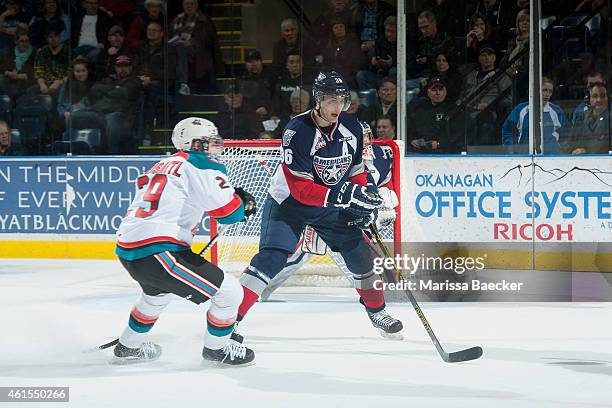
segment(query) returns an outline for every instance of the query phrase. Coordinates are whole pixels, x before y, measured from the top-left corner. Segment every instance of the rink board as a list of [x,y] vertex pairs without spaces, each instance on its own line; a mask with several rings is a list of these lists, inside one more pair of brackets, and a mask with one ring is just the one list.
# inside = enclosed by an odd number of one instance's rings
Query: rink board
[[[533,262],[542,270],[596,271],[609,270],[605,265],[612,265],[612,253],[610,246],[612,227],[607,216],[610,211],[608,199],[612,182],[612,163],[607,156],[579,157],[539,157],[535,160],[530,157],[462,157],[439,157],[409,157],[402,159],[402,235],[409,246],[430,243],[454,243],[461,255],[477,256],[486,253],[488,257],[487,269],[531,269]],[[157,156],[66,157],[9,158],[0,160],[0,232],[1,258],[21,258],[114,259],[114,233],[135,191],[134,183],[137,177],[161,157]],[[415,196],[434,197],[456,195],[471,191],[475,194],[496,194],[502,190],[518,195],[507,200],[512,205],[523,203],[522,210],[495,207],[497,200],[483,201],[481,212],[504,216],[507,211],[511,217],[503,219],[504,223],[522,225],[532,221],[525,218],[525,193],[534,187],[539,191],[563,194],[569,191],[591,191],[590,219],[584,219],[584,209],[578,209],[571,219],[566,218],[568,206],[551,207],[551,212],[542,204],[541,216],[545,219],[535,218],[534,223],[573,225],[572,241],[562,235],[555,243],[521,240],[520,234],[513,240],[496,241],[491,238],[491,226],[501,217],[456,217],[449,211],[426,213],[431,207],[417,209]],[[472,180],[472,186],[458,185],[434,185],[438,174],[448,181],[450,173],[457,180]],[[208,220],[206,216],[196,239],[196,251],[209,239]],[[563,171],[568,175],[551,183],[550,172],[558,179],[554,172]],[[529,179],[529,171],[543,173]],[[319,264],[331,266],[330,261],[324,260]],[[418,175],[427,174],[428,181]],[[473,181],[479,176],[481,182]]]

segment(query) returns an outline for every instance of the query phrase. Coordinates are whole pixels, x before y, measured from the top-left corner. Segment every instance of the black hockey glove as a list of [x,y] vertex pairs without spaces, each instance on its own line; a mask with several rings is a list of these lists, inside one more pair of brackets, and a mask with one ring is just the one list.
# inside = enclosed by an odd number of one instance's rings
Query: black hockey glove
[[346,219],[346,224],[352,227],[356,227],[363,230],[367,229],[376,222],[378,215],[378,209],[374,209],[374,210],[368,213],[362,213],[361,215],[348,209],[346,209],[343,215]]
[[246,221],[253,215],[257,212],[256,201],[254,196],[246,191],[240,187],[235,187],[234,189],[236,194],[240,197],[244,205],[245,219]]
[[330,192],[328,199],[328,203],[334,207],[348,209],[363,210],[368,213],[370,213],[383,203],[382,198],[368,191],[367,187],[362,186],[348,181],[341,185],[339,189]]

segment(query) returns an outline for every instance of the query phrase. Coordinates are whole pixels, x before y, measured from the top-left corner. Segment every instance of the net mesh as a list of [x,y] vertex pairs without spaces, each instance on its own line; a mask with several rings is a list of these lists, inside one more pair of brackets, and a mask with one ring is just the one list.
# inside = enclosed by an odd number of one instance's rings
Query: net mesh
[[[257,214],[248,221],[234,224],[228,227],[217,241],[217,264],[225,271],[236,275],[241,273],[258,250],[262,209],[266,197],[272,174],[280,162],[281,157],[279,145],[251,145],[244,141],[242,145],[238,144],[226,145],[222,156],[222,160],[226,166],[230,183],[234,186],[243,188],[254,196],[258,205]],[[288,281],[286,285],[313,286],[349,286],[346,280],[328,254],[323,256],[314,256]],[[385,241],[393,241],[393,228],[388,228],[381,232]]]

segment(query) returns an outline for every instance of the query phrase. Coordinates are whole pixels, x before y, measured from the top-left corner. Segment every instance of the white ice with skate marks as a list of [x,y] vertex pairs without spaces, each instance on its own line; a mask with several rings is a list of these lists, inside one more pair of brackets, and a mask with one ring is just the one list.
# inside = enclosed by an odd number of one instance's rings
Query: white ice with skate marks
[[158,362],[127,367],[107,365],[111,350],[87,353],[81,351],[117,337],[123,328],[139,290],[116,261],[3,260],[0,270],[0,386],[70,386],[70,407],[159,407],[182,406],[231,407],[471,407],[611,407],[612,399],[612,305],[603,303],[443,304],[423,303],[424,311],[447,352],[481,344],[485,356],[471,363],[443,364],[409,304],[390,304],[388,310],[404,322],[404,341],[382,340],[355,299],[352,289],[315,288],[286,288],[274,294],[276,302],[257,304],[241,328],[248,344],[256,350],[256,365],[244,368],[213,369],[202,366],[200,357],[205,320],[204,309],[178,298],[168,307],[149,337],[165,349]]

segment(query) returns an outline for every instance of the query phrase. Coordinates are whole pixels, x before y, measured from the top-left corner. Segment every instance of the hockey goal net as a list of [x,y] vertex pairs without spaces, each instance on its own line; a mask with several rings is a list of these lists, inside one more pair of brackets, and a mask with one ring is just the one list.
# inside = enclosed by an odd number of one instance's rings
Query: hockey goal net
[[[226,140],[222,160],[226,166],[230,183],[234,186],[241,187],[255,196],[259,211],[247,222],[238,223],[227,227],[211,249],[211,260],[225,271],[239,275],[249,263],[252,257],[257,253],[260,234],[261,212],[272,176],[281,160],[280,147],[280,140]],[[349,284],[329,256],[314,256],[288,281],[286,285],[303,286],[345,286]],[[393,155],[392,178],[395,191],[401,204],[400,187],[400,151],[395,141],[385,140],[374,140],[373,143],[389,147]],[[384,241],[401,243],[401,213],[399,205],[396,210],[398,215],[394,225],[381,232]],[[217,234],[219,225],[211,219],[211,237]]]

